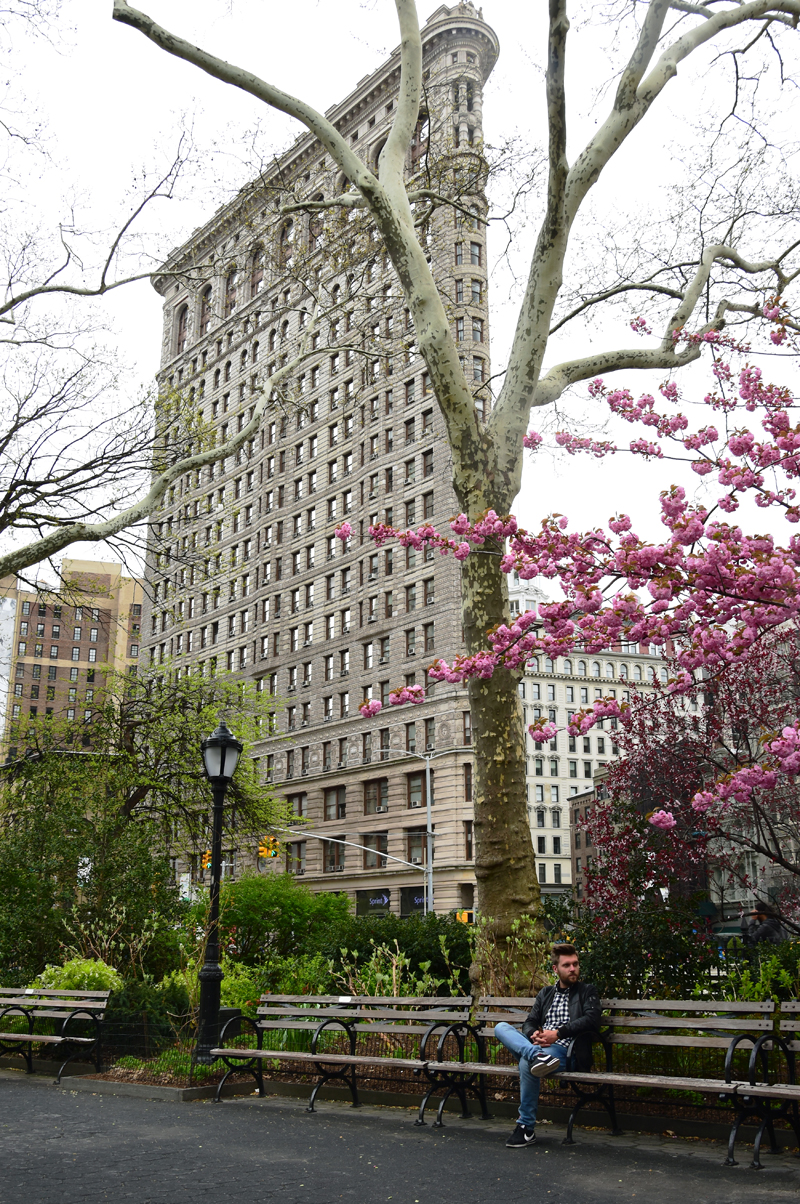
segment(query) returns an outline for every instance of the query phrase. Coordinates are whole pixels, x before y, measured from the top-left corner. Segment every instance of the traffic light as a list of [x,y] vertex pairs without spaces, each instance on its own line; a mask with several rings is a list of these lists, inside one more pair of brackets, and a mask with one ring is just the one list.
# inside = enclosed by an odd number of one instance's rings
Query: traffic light
[[259,856],[265,858],[271,858],[278,857],[280,853],[280,843],[277,837],[271,836],[262,840],[259,844]]
[[204,870],[209,868],[211,861],[211,850],[206,850],[203,854],[201,864]]

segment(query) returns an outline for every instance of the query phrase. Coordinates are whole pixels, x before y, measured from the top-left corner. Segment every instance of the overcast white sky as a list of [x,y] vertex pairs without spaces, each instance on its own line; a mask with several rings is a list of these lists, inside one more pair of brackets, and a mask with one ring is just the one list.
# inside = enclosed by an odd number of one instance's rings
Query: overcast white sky
[[[90,230],[109,226],[125,211],[131,184],[170,161],[182,126],[191,127],[198,164],[177,200],[161,203],[144,224],[165,249],[180,242],[246,179],[253,139],[260,155],[283,148],[299,131],[296,124],[162,53],[135,31],[111,21],[111,0],[65,0],[61,21],[53,27],[52,40],[21,35],[21,27],[9,27],[10,95],[41,119],[50,160],[17,150],[10,163],[19,165],[20,187],[31,222],[56,223],[76,199],[80,221]],[[324,111],[379,65],[398,42],[392,0],[293,0],[292,4],[251,0],[148,0],[142,6],[163,25],[303,97]],[[527,469],[517,513],[531,526],[552,509],[568,513],[577,527],[593,524],[621,509],[643,516],[635,528],[657,537],[657,490],[681,473],[618,457],[605,461],[541,458]],[[620,214],[654,213],[682,170],[669,147],[691,145],[693,124],[703,106],[707,53],[664,98],[656,115],[633,135],[596,192],[595,211],[616,221]],[[543,60],[546,0],[488,0],[483,14],[499,35],[502,53],[484,95],[485,135],[494,144],[515,134],[537,144],[544,138]],[[619,41],[614,27],[599,32],[582,28],[582,15],[603,6],[575,2],[570,6],[573,26],[568,53],[572,155],[608,109],[608,96],[597,95]],[[148,284],[140,284],[104,303],[122,357],[130,367],[130,389],[150,381],[157,365],[161,325],[161,302]],[[490,286],[494,371],[501,367],[511,336],[518,293],[507,270],[500,264]],[[593,323],[570,331],[548,357],[550,362],[600,345],[625,346],[635,341],[626,323],[635,309],[600,327]],[[511,253],[522,278],[536,223],[533,210]],[[630,378],[631,387],[641,392],[658,384]],[[96,554],[97,550],[76,544],[66,555]],[[490,259],[504,240],[490,231]],[[419,14],[423,22],[438,5],[422,2]],[[777,359],[769,364],[780,373],[785,368]]]

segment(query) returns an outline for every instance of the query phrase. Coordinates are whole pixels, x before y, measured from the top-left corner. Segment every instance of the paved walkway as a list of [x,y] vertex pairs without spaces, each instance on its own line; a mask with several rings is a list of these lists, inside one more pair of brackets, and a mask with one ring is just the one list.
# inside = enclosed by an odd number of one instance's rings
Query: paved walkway
[[299,1101],[248,1097],[215,1105],[209,1102],[175,1103],[72,1091],[29,1080],[13,1072],[0,1073],[0,1201],[4,1204],[77,1204],[87,1201],[131,1201],[138,1204],[225,1204],[229,1201],[274,1204],[386,1204],[601,1204],[634,1199],[641,1204],[771,1204],[796,1203],[800,1184],[800,1161],[788,1154],[767,1156],[768,1170],[748,1170],[749,1150],[743,1146],[741,1166],[723,1168],[724,1147],[715,1142],[626,1135],[619,1138],[576,1129],[577,1145],[563,1147],[561,1126],[541,1126],[537,1146],[515,1152],[504,1149],[508,1122],[449,1119],[445,1129],[415,1128],[408,1110],[366,1107],[358,1110],[324,1100],[317,1115],[308,1115]]

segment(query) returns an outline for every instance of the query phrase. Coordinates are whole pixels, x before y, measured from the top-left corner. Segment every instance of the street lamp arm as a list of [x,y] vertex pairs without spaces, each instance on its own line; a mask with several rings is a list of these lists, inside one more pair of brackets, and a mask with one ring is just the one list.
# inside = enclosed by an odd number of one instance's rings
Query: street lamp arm
[[425,867],[388,854],[379,853],[374,849],[349,841],[322,834],[318,834],[304,829],[300,830],[285,828],[277,828],[276,830],[290,833],[302,837],[310,837],[329,842],[356,848],[363,851],[375,853],[381,857],[398,863],[419,872],[426,873]]

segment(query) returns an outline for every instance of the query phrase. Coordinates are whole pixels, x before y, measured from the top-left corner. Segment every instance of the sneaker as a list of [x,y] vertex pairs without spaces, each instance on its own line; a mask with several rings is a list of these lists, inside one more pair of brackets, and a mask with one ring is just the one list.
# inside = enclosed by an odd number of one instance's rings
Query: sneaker
[[534,1144],[536,1140],[536,1135],[534,1127],[528,1127],[518,1123],[514,1131],[506,1143],[506,1148],[523,1148]]
[[530,1072],[532,1076],[541,1078],[549,1076],[561,1069],[561,1060],[551,1055],[541,1054],[530,1060]]

